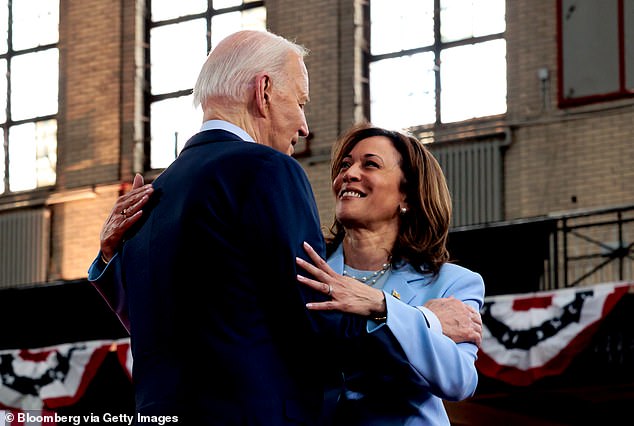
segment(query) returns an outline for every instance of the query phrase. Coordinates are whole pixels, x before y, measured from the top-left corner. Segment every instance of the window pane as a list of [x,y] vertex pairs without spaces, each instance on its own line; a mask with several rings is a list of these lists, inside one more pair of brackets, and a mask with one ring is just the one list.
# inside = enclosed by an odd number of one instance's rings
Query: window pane
[[151,19],[154,21],[159,21],[171,19],[194,14],[206,12],[207,8],[207,0],[188,0],[184,1],[164,0],[152,0],[151,5]]
[[0,54],[5,54],[8,50],[8,0],[0,0]]
[[506,113],[506,40],[493,40],[493,41],[447,49],[441,52],[441,121],[445,123],[480,117]]
[[204,18],[192,21],[158,27],[151,30],[151,86],[152,94],[158,94],[193,88],[198,74],[207,54],[206,35],[207,28]]
[[213,3],[213,7],[216,11],[217,10],[224,8],[238,6],[243,4],[242,0],[214,0]]
[[151,168],[165,168],[175,159],[176,153],[180,151],[189,138],[199,130],[202,123],[202,113],[200,109],[193,106],[193,95],[151,103]]
[[58,49],[49,49],[43,51],[17,56],[12,59],[11,66],[11,112],[13,121],[58,113]]
[[7,119],[6,115],[7,95],[7,59],[0,59],[0,123],[4,123]]
[[219,10],[225,8],[239,6],[245,4],[254,3],[261,0],[243,0],[245,1],[239,0],[213,0],[213,6],[214,10]]
[[370,63],[371,120],[376,125],[393,129],[401,129],[415,125],[433,123],[435,119],[435,94],[434,57],[431,51],[419,54]]
[[449,42],[468,38],[500,33],[505,31],[505,0],[441,0],[441,11],[440,15],[441,25],[441,42]]
[[19,50],[58,42],[59,12],[59,0],[49,0],[27,1],[12,1],[13,11],[13,21],[12,25],[13,35],[12,43],[13,49]]
[[409,0],[371,0],[371,53],[375,55],[379,54],[404,50],[412,48],[429,46],[433,44],[434,38],[433,9],[433,1]]
[[620,91],[620,78],[619,17],[617,0],[598,2],[569,2],[562,1],[563,10],[571,12],[563,14],[561,23],[562,31],[563,91],[562,95],[564,99],[571,99],[588,96],[607,94]]
[[11,127],[9,131],[9,184],[11,191],[17,191],[33,189],[39,187],[53,185],[55,181],[55,177],[57,154],[57,141],[56,137],[57,127],[56,119],[42,122],[33,122]]
[[211,22],[211,26],[212,30],[211,39],[212,48],[216,46],[218,42],[227,36],[237,31],[244,30],[265,30],[266,26],[266,10],[263,6],[252,9],[221,14],[213,16]]

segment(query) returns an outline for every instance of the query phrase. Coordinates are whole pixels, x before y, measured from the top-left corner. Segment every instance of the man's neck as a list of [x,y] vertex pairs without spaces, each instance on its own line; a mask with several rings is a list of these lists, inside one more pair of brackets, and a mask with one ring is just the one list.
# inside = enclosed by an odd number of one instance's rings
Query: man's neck
[[233,105],[227,102],[208,103],[203,114],[203,122],[211,120],[220,120],[228,122],[240,128],[250,135],[257,143],[258,138],[256,130],[248,113],[243,106]]

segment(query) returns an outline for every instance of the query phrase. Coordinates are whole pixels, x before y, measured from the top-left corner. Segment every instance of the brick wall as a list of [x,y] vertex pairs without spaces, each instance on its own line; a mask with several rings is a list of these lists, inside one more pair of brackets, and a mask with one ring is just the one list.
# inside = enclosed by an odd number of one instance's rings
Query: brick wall
[[[564,109],[557,108],[557,17],[556,2],[546,0],[526,1],[507,1],[508,99],[508,124],[512,130],[512,141],[505,158],[505,182],[506,218],[511,219],[571,210],[607,207],[634,203],[634,149],[632,145],[634,117],[634,103],[630,100],[604,102],[589,106]],[[548,68],[549,79],[543,88],[537,76],[538,68]]]
[[105,2],[97,0],[69,0],[60,3],[60,101],[58,131],[58,161],[56,193],[63,199],[65,193],[81,190],[92,196],[73,197],[52,206],[51,258],[49,264],[49,280],[85,278],[87,268],[98,249],[100,228],[119,192],[119,183],[122,178],[130,181],[132,174],[132,150],[136,135],[135,130],[135,107],[139,101],[134,88],[136,67],[135,60],[137,2],[133,0],[118,2]]
[[108,3],[95,0],[71,0],[60,3],[60,61],[61,69],[59,133],[58,188],[63,189],[107,181],[117,181],[119,177],[120,149],[120,138],[121,38],[121,2]]
[[[143,0],[123,0],[115,3],[98,0],[67,0],[60,3],[60,100],[58,144],[58,182],[53,194],[62,200],[52,204],[51,254],[49,280],[82,278],[98,248],[99,230],[119,192],[120,183],[130,181],[141,160],[135,153],[143,140],[142,94]],[[563,110],[557,107],[557,41],[556,2],[549,0],[515,0],[507,2],[508,112],[503,122],[510,128],[511,142],[505,153],[505,219],[511,219],[546,214],[550,212],[634,203],[634,152],[632,148],[633,104],[628,99]],[[306,60],[311,82],[311,101],[306,109],[309,126],[314,136],[311,144],[312,156],[300,159],[313,185],[323,227],[330,226],[334,213],[329,174],[330,147],[338,135],[361,116],[361,65],[363,0],[315,0],[298,2],[293,0],[268,0],[267,5],[268,29],[304,44],[312,52]],[[544,87],[537,78],[539,68],[548,68],[550,77]],[[65,196],[81,190],[81,197]],[[20,195],[20,203],[29,195]]]

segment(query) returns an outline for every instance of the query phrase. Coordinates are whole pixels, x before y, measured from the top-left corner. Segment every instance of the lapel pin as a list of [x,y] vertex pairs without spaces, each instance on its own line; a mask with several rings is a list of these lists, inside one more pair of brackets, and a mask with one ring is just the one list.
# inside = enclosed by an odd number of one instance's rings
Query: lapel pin
[[400,295],[394,288],[391,293],[392,296],[400,300]]

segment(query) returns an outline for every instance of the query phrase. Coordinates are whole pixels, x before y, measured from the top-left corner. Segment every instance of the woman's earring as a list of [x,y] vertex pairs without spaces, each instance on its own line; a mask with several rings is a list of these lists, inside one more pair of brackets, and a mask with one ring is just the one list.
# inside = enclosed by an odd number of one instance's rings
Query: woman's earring
[[408,211],[406,207],[401,207],[400,209],[400,213],[401,215],[405,215],[407,212]]

